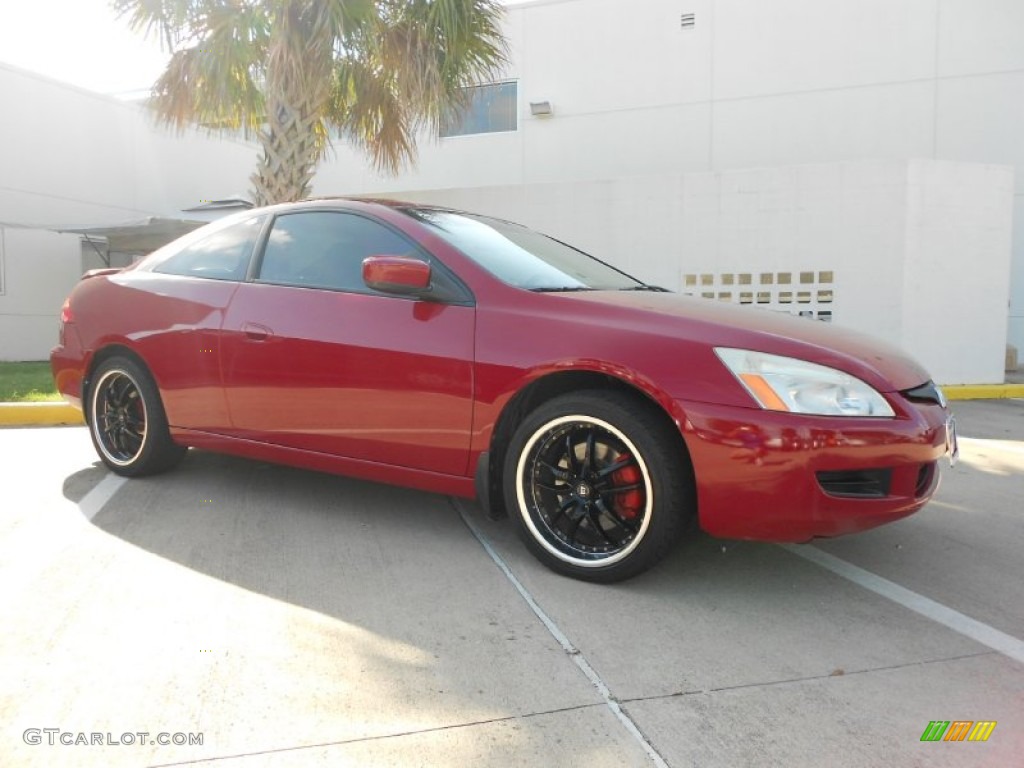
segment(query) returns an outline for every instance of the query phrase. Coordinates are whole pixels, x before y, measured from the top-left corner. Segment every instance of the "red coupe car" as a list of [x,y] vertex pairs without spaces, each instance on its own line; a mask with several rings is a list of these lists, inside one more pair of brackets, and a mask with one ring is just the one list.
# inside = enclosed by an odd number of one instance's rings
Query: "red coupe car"
[[173,468],[190,446],[478,499],[492,515],[510,514],[531,552],[556,572],[606,583],[636,575],[661,559],[693,520],[714,536],[793,542],[860,531],[909,515],[923,506],[938,486],[937,460],[955,452],[955,429],[942,394],[922,368],[896,348],[831,326],[774,312],[674,295],[521,225],[464,212],[395,202],[318,200],[251,210],[203,227],[124,269],[87,273],[64,304],[52,365],[58,389],[83,411],[100,458],[116,473],[133,477]]

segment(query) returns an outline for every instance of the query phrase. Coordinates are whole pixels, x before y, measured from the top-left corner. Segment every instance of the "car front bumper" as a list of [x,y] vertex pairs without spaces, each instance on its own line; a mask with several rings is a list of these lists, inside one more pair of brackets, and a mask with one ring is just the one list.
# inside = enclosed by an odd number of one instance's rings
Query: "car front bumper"
[[939,485],[938,461],[949,451],[948,410],[940,405],[913,403],[895,394],[897,417],[881,419],[819,417],[696,403],[677,403],[686,416],[682,429],[696,476],[699,522],[704,531],[718,537],[785,542],[798,542],[862,531],[910,515],[925,505]]

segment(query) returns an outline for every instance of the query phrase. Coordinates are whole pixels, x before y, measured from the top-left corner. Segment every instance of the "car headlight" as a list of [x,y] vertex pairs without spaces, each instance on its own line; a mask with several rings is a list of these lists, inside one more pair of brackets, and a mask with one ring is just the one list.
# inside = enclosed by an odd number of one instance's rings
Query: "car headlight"
[[886,400],[873,388],[859,379],[835,369],[797,359],[741,349],[714,348],[718,357],[760,405],[768,410],[831,416],[874,417],[894,417],[894,412]]

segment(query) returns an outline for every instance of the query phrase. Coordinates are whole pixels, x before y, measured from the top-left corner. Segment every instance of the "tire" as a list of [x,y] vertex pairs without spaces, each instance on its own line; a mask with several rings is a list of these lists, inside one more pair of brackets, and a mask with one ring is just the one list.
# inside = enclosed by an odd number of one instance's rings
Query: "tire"
[[174,443],[171,439],[165,414],[157,387],[149,374],[142,365],[126,357],[113,357],[100,364],[93,374],[88,396],[88,422],[93,444],[101,460],[115,473],[129,477],[136,477],[155,474],[168,470],[180,462],[187,449]]
[[651,568],[669,552],[695,514],[689,457],[671,426],[654,406],[617,393],[594,390],[560,396],[543,404],[525,418],[511,440],[503,469],[505,503],[527,547],[543,564],[559,573],[586,581],[608,583],[627,579]]

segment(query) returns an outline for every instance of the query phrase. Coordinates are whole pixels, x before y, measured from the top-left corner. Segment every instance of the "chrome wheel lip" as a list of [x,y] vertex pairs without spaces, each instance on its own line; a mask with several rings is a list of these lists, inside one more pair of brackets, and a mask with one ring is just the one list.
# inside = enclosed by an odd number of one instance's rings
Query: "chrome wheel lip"
[[[118,467],[127,467],[134,463],[144,450],[148,442],[148,410],[136,378],[123,369],[115,368],[104,373],[93,387],[90,399],[91,429],[98,448],[106,460]],[[112,444],[111,436],[101,427],[108,415],[101,407],[101,399],[118,378],[126,379],[137,396],[138,403],[142,410],[141,439],[139,446],[128,458],[123,458],[128,454]],[[126,426],[124,418],[120,425]],[[127,388],[125,394],[129,394]]]
[[[604,420],[584,414],[571,414],[547,421],[532,434],[519,455],[515,474],[516,494],[520,515],[535,541],[556,558],[574,566],[586,568],[597,568],[610,566],[628,557],[642,542],[650,525],[654,500],[654,491],[646,461],[633,442],[618,428]],[[553,430],[572,422],[598,427],[607,431],[623,443],[634,458],[641,472],[646,492],[646,496],[641,525],[627,546],[614,553],[594,558],[580,558],[567,553],[552,544],[534,522],[524,490],[525,472],[529,457],[537,443]]]

